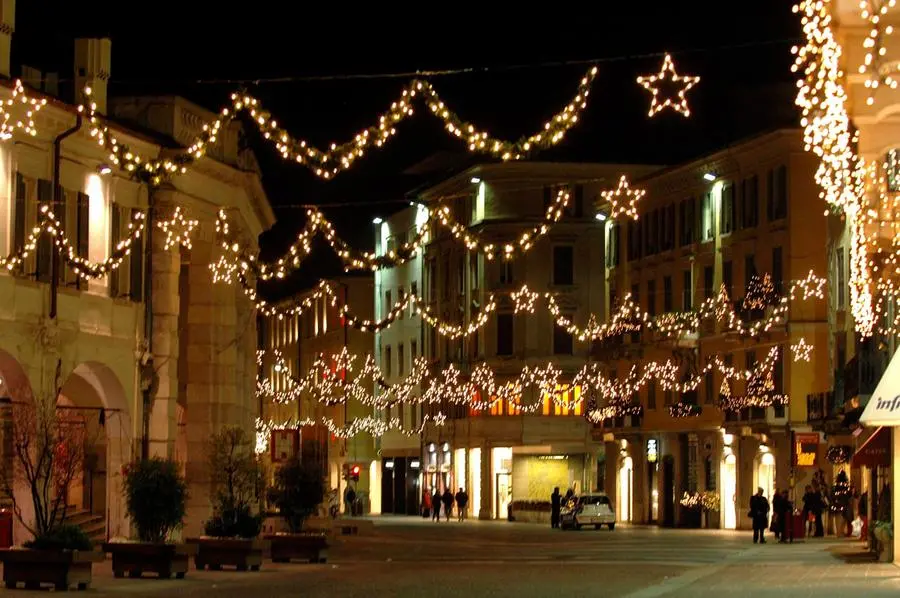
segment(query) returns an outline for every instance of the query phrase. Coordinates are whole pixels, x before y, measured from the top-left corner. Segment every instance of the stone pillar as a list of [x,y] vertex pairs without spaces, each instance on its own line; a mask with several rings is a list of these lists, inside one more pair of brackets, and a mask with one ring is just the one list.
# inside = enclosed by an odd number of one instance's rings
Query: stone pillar
[[649,513],[649,485],[646,460],[643,448],[645,444],[643,438],[639,436],[636,440],[629,442],[629,454],[632,459],[633,468],[632,477],[632,523],[647,524]]
[[477,518],[484,520],[488,520],[493,518],[493,498],[494,492],[492,460],[492,447],[486,443],[481,444],[481,503]]
[[[210,499],[210,474],[208,470],[208,449],[211,436],[227,426],[247,423],[239,421],[236,400],[235,372],[237,355],[237,340],[235,299],[234,290],[228,285],[213,285],[208,265],[216,258],[215,229],[212,217],[208,217],[199,225],[195,235],[187,277],[188,298],[185,330],[181,330],[186,356],[185,362],[187,442],[188,449],[187,476],[190,483],[190,496],[185,528],[186,535],[199,532],[203,521],[209,517],[212,507]],[[254,429],[248,426],[247,433],[254,439]]]
[[[153,365],[158,379],[156,391],[152,401],[150,417],[149,443],[150,455],[168,458],[173,457],[175,437],[177,430],[176,409],[179,387],[179,329],[180,297],[179,293],[180,253],[177,248],[165,248],[165,239],[161,231],[155,230],[152,235],[151,258],[151,269],[149,279],[152,316],[152,347]],[[155,211],[158,217],[166,218],[171,212],[171,203],[165,200],[158,201]]]

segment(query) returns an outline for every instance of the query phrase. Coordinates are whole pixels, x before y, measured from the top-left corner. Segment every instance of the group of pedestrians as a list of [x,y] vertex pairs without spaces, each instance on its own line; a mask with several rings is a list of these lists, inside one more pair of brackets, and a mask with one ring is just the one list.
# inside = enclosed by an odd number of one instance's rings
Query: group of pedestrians
[[[764,494],[764,489],[760,487],[757,492],[750,500],[750,510],[748,514],[752,521],[754,543],[766,543],[765,536],[766,529],[771,530],[780,543],[793,542],[795,535],[794,520],[794,504],[790,499],[788,490],[776,490],[773,496],[771,506]],[[803,498],[803,508],[800,521],[803,522],[803,536],[812,535],[816,537],[824,537],[824,531],[822,520],[822,515],[826,505],[821,493],[817,488],[807,485]],[[771,524],[769,517],[770,509],[772,513]]]
[[433,494],[426,492],[424,499],[424,507],[426,518],[430,512],[433,521],[440,521],[441,509],[442,505],[446,521],[450,520],[455,504],[457,511],[457,519],[461,522],[467,519],[468,503],[469,499],[468,495],[464,489],[460,487],[455,497],[447,487],[442,495],[436,487]]

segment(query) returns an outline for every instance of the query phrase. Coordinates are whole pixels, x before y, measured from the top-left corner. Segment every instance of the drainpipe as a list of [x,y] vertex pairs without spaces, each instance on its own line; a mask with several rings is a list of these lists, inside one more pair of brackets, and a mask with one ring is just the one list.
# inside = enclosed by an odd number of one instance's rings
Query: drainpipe
[[146,343],[146,349],[149,355],[148,359],[150,379],[144,384],[143,397],[143,420],[141,454],[142,460],[149,460],[150,415],[151,417],[155,372],[153,368],[153,327],[152,294],[153,235],[155,226],[154,195],[153,187],[148,184],[148,206],[145,224],[145,260],[143,277],[144,311],[145,309],[144,332]]
[[[82,116],[80,112],[76,114],[76,121],[74,126],[64,131],[54,139],[53,170],[53,212],[62,204],[62,195],[60,181],[61,159],[61,142],[68,137],[76,133],[82,127]],[[57,316],[58,283],[59,275],[59,253],[55,238],[51,245],[51,279],[50,302],[50,318],[55,320]]]

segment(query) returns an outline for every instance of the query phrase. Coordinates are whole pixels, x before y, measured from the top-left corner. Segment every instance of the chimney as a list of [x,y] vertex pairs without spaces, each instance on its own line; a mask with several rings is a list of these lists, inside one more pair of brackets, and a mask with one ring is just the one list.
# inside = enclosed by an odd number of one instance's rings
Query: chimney
[[15,25],[15,0],[0,0],[0,76],[9,78],[11,74],[11,43]]
[[84,101],[83,90],[86,86],[92,89],[92,101],[96,103],[98,112],[105,114],[107,110],[107,87],[110,74],[111,56],[111,40],[107,38],[99,39],[75,39],[75,94],[74,103],[79,104]]

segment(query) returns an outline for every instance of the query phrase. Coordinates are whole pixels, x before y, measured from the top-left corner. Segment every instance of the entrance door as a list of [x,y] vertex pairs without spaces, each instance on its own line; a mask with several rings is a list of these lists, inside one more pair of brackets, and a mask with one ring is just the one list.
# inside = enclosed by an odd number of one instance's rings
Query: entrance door
[[[767,499],[771,502],[774,494],[775,476],[775,462],[774,457],[771,453],[766,452],[759,457],[757,469],[756,482],[756,486],[762,488]],[[753,494],[757,493],[755,487]]]
[[670,456],[666,456],[663,460],[663,525],[670,527],[674,526],[674,500],[675,494],[674,490],[675,486],[674,475],[674,459]]
[[493,515],[498,519],[507,519],[508,509],[511,502],[512,492],[512,475],[509,473],[496,473],[496,498],[495,503],[497,507],[497,512]]
[[650,496],[650,502],[649,523],[657,523],[659,516],[659,502],[658,479],[658,468],[657,464],[648,464],[648,479],[649,483],[648,485]]
[[721,465],[720,474],[722,493],[721,492],[722,526],[725,529],[736,529],[737,525],[736,500],[737,489],[736,480],[736,459],[735,455],[731,454],[726,456]]
[[622,522],[629,522],[632,520],[633,478],[633,462],[631,457],[625,457],[622,461],[619,471],[618,490],[618,504],[617,506],[618,520]]

